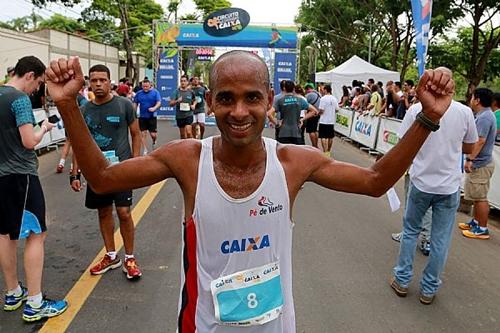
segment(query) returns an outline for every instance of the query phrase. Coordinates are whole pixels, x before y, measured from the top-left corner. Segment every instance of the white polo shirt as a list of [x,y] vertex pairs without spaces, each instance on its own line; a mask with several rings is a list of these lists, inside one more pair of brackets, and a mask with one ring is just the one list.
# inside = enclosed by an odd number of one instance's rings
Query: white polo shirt
[[[478,136],[473,114],[472,110],[468,107],[453,100],[448,110],[440,121],[440,129],[430,134],[413,161],[410,170],[410,178],[413,184],[421,191],[428,193],[445,195],[455,193],[459,188],[461,180],[462,147],[462,143],[474,143],[478,141]],[[411,126],[415,120],[417,115],[422,109],[422,105],[419,103],[410,107],[406,113],[398,134],[401,139]]]

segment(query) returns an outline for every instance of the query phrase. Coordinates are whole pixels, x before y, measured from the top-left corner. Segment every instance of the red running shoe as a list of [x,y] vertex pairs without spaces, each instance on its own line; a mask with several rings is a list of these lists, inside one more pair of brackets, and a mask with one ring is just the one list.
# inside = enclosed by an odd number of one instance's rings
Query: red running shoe
[[120,267],[121,263],[121,258],[120,260],[117,256],[114,260],[110,259],[112,258],[107,254],[106,253],[102,260],[90,269],[90,274],[93,275],[98,275],[106,273],[108,270],[113,269]]
[[56,173],[62,173],[64,169],[64,165],[60,164],[58,164],[56,168]]
[[128,258],[130,259],[126,259],[123,265],[122,269],[123,271],[126,275],[128,280],[135,280],[139,279],[142,275],[141,271],[138,267],[135,258]]

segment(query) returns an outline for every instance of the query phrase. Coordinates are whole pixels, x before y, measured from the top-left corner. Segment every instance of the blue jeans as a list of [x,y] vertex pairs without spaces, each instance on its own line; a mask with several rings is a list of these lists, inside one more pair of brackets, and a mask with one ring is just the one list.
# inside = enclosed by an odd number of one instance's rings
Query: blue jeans
[[[422,232],[421,230],[422,241],[429,241],[431,240],[432,218],[432,208],[429,208],[424,215],[423,219],[422,220]],[[409,194],[409,189],[410,183],[411,183],[409,174],[407,174],[404,178],[405,200],[405,206],[406,208]]]
[[396,267],[394,269],[394,275],[398,283],[403,287],[408,287],[413,275],[413,264],[417,240],[422,228],[422,219],[427,210],[432,207],[432,238],[429,258],[423,273],[421,284],[421,292],[425,295],[434,295],[437,291],[441,283],[440,276],[443,270],[447,259],[456,213],[459,203],[459,190],[452,194],[446,195],[432,194],[420,191],[410,182],[408,199],[403,220],[403,233],[400,246],[400,251]]

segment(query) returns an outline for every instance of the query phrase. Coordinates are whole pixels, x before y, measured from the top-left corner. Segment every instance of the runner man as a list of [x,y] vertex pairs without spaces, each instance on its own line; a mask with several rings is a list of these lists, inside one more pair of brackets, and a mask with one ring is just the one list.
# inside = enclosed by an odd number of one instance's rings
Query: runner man
[[[192,90],[195,96],[196,104],[193,113],[193,131],[194,137],[199,139],[203,139],[204,134],[205,130],[205,97],[206,89],[201,85],[198,77],[193,77],[192,84]],[[197,127],[199,127],[199,136],[197,135],[198,131]]]
[[[38,162],[34,147],[42,140],[43,136],[55,126],[45,119],[39,129],[35,130],[36,122],[28,95],[36,91],[44,81],[45,65],[35,56],[28,56],[20,59],[15,67],[15,73],[4,86],[0,86],[0,262],[7,291],[3,307],[5,311],[15,311],[26,301],[22,317],[26,321],[37,321],[43,318],[56,316],[64,312],[68,305],[66,301],[53,301],[43,297],[41,289],[44,255],[44,243],[47,229],[45,221],[45,203],[43,191],[38,176]],[[17,247],[19,239],[26,239],[24,250],[24,266],[27,289],[20,284],[17,273]]]
[[193,137],[192,133],[193,111],[196,107],[197,103],[196,104],[195,96],[192,90],[188,88],[189,81],[187,76],[183,75],[180,80],[180,87],[175,90],[171,97],[170,106],[176,106],[176,123],[179,128],[180,136],[181,139],[191,138]]
[[330,189],[380,197],[401,177],[430,133],[431,123],[438,123],[451,101],[455,83],[444,71],[426,71],[421,79],[418,91],[423,107],[423,113],[394,148],[370,168],[364,168],[327,158],[316,149],[303,146],[278,144],[273,140],[262,136],[267,111],[271,106],[273,95],[270,89],[268,68],[258,56],[244,51],[231,51],[219,57],[213,65],[210,74],[210,90],[207,96],[207,104],[214,112],[221,135],[200,141],[188,140],[174,141],[141,158],[128,160],[116,165],[109,165],[87,133],[78,133],[84,121],[73,99],[83,78],[78,58],[62,59],[53,62],[47,71],[49,91],[60,110],[74,144],[74,149],[82,160],[81,167],[88,180],[98,192],[111,192],[151,185],[166,178],[176,178],[184,194],[184,271],[178,325],[181,332],[295,332],[295,318],[292,293],[291,271],[292,231],[291,214],[294,201],[303,183],[311,181]]
[[149,132],[152,142],[152,150],[154,150],[157,139],[157,112],[161,105],[161,97],[158,91],[152,87],[150,80],[144,79],[142,82],[142,90],[138,91],[134,98],[134,110],[136,110],[138,104],[140,109],[139,126],[142,136],[142,143],[144,156],[148,153],[147,144],[147,132]]
[[[91,87],[95,94],[95,100],[82,106],[82,112],[85,122],[81,128],[87,127],[102,153],[95,152],[107,159],[112,164],[140,155],[141,135],[136,117],[135,109],[130,101],[124,97],[111,95],[110,72],[106,66],[99,64],[90,68],[89,73]],[[133,253],[134,247],[134,226],[130,210],[132,203],[132,190],[118,191],[105,195],[97,194],[91,186],[87,187],[85,206],[90,209],[97,209],[101,234],[103,238],[105,247],[107,252],[99,263],[90,269],[90,274],[95,275],[103,274],[109,270],[122,266],[122,261],[117,255],[114,240],[113,202],[120,222],[120,232],[123,239],[125,251],[125,257],[122,269],[130,281],[140,278],[142,274],[138,267]],[[73,170],[70,180],[71,187],[77,192],[81,190],[80,176],[77,172],[78,168],[77,162],[83,162],[84,156],[79,154],[75,151],[77,160],[73,160]],[[129,132],[132,139],[132,150],[129,141]]]

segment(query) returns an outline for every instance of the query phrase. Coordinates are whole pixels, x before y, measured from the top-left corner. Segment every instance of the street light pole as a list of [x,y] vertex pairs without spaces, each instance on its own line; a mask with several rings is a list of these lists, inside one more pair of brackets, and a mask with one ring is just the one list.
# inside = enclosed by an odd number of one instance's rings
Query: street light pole
[[369,24],[367,24],[359,20],[357,20],[353,22],[353,24],[358,25],[370,26],[369,27],[369,39],[368,62],[371,63],[371,58],[372,40],[372,23],[371,19]]

